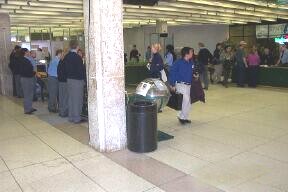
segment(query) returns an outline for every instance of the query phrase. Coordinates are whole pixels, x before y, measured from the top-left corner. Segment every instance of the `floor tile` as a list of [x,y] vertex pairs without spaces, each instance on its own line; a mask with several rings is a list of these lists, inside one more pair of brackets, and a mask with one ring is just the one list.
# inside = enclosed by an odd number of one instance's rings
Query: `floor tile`
[[10,173],[10,172],[7,171],[5,172],[0,173],[0,192],[21,192],[21,191],[20,187],[19,187]]
[[184,173],[165,164],[149,157],[142,154],[137,154],[126,150],[124,151],[116,152],[108,155],[109,158],[126,168],[130,171],[135,173],[141,177],[157,186],[162,185],[160,184],[166,183],[178,177],[186,175]]
[[276,126],[270,126],[264,123],[260,123],[250,122],[231,117],[226,117],[228,118],[223,118],[219,120],[212,122],[206,125],[211,125],[211,127],[218,128],[233,130],[241,133],[245,133],[250,135],[259,137],[267,139],[272,139],[277,138],[284,135],[288,133],[288,130],[277,128],[274,127]]
[[225,191],[230,191],[228,190],[246,181],[245,178],[239,176],[235,173],[232,173],[228,170],[213,165],[211,166],[207,166],[192,173],[191,174],[191,175],[200,180]]
[[61,155],[66,156],[72,155],[89,151],[89,150],[93,150],[90,147],[79,142],[64,133],[60,132],[53,132],[49,133],[41,134],[39,136],[42,140],[56,151],[61,154]]
[[15,138],[20,137],[31,135],[31,133],[25,129],[22,125],[17,122],[13,121],[4,121],[6,122],[1,122],[0,127],[0,141],[2,140]]
[[288,170],[287,166],[285,169],[284,166],[281,170],[277,169],[256,179],[255,178],[255,182],[256,182],[260,183],[264,185],[268,185],[278,189],[282,192],[283,190],[284,192],[288,191],[288,184],[287,180],[288,176]]
[[145,191],[146,192],[166,192],[161,189],[157,187],[156,187],[154,188],[153,188],[149,190]]
[[233,156],[242,152],[244,150],[242,150],[238,148],[221,143],[207,138],[198,136],[197,135],[182,133],[178,133],[174,140],[173,140],[169,143],[170,147],[186,153],[204,160],[211,162],[217,161],[229,158]]
[[187,132],[187,134],[193,134],[208,138],[230,146],[232,146],[243,149],[250,149],[261,144],[263,144],[267,142],[265,139],[247,134],[228,129],[216,129],[213,125],[213,123],[206,125],[199,127],[199,129],[190,131],[191,132]]
[[253,152],[255,152],[272,158],[278,160],[288,163],[288,155],[287,151],[288,147],[288,143],[278,142],[271,142],[264,145],[258,147],[253,150]]
[[185,176],[176,179],[164,185],[161,185],[160,188],[167,192],[193,192],[191,191],[200,192],[222,192],[222,190],[216,188],[208,185],[198,180],[191,176]]
[[74,162],[72,159],[72,163],[90,177],[97,183],[110,192],[140,192],[156,187],[138,176],[119,165],[107,158],[103,156],[98,156],[91,158]]
[[203,167],[209,163],[196,157],[191,156],[177,150],[167,147],[162,147],[152,153],[150,153],[147,155],[157,160],[175,168],[187,174],[191,173],[191,172]]
[[8,169],[4,162],[2,162],[4,161],[0,159],[0,173],[8,170]]
[[27,137],[22,137],[15,139],[5,140],[0,142],[0,154],[6,163],[9,168],[12,169],[21,167],[45,161],[52,160],[60,157],[57,153],[56,153],[46,145],[43,143],[37,138],[33,136],[25,136]]
[[87,177],[78,170],[73,167],[73,166],[63,159],[58,159],[58,160],[47,162],[13,170],[13,174],[17,180],[24,191],[39,192],[53,191],[54,192],[81,192],[85,191],[98,192],[105,192],[102,188]]
[[229,190],[229,192],[282,192],[281,190],[267,185],[262,184],[255,182],[251,181],[249,182],[248,182],[241,184],[238,186]]

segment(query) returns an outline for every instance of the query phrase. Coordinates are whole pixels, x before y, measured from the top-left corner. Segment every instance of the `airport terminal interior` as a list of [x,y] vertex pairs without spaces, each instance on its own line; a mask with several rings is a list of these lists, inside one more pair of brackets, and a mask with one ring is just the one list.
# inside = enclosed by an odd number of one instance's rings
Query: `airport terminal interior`
[[0,1],[0,192],[288,192],[288,0],[283,0],[4,0]]

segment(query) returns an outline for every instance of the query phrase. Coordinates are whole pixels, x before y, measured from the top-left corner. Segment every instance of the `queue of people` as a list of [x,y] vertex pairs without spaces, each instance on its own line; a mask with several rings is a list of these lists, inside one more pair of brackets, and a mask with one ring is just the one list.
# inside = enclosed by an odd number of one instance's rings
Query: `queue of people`
[[[52,113],[59,113],[59,116],[64,117],[68,117],[68,120],[73,123],[79,123],[85,121],[81,116],[83,103],[84,89],[86,78],[85,66],[83,60],[84,55],[79,46],[78,41],[71,40],[70,43],[70,49],[67,54],[64,54],[63,50],[60,49],[56,51],[56,55],[51,61],[48,66],[48,111]],[[23,105],[25,114],[32,114],[37,110],[32,106],[35,93],[36,75],[36,60],[35,62],[36,53],[25,48],[17,47],[16,45],[10,56],[10,63],[9,65],[12,72],[16,87],[16,96],[19,98],[24,98]]]

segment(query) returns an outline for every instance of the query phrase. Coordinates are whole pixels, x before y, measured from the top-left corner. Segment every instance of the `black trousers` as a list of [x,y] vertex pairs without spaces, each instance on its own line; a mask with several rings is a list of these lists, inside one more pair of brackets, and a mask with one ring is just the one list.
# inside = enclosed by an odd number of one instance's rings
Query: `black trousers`
[[256,87],[257,85],[258,80],[259,66],[249,66],[248,71],[248,86],[251,87]]

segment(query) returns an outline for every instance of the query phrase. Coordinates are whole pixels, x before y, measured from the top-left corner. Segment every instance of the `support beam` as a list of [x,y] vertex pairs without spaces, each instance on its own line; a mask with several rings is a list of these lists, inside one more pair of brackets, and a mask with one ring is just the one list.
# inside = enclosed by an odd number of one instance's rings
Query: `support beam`
[[123,16],[122,1],[116,0],[84,0],[85,39],[86,45],[88,89],[88,105],[89,123],[90,145],[99,151],[104,152],[110,152],[120,150],[126,148],[126,122],[125,99],[124,61],[123,30]]

